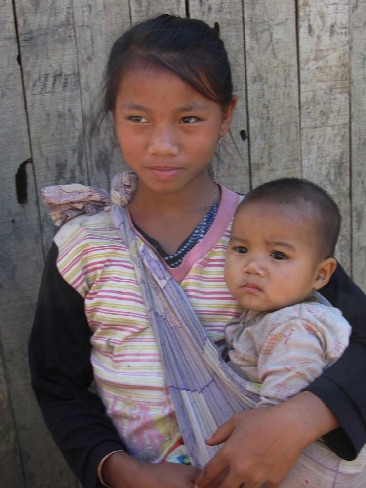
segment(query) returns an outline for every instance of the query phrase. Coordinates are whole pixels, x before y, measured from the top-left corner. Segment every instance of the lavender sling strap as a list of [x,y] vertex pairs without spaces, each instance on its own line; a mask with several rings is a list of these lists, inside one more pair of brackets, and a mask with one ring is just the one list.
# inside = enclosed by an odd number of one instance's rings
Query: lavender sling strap
[[137,238],[130,224],[127,213],[122,206],[114,204],[111,209],[113,221],[124,243],[128,246],[130,255],[133,262],[152,328],[159,347],[168,385],[176,413],[180,431],[194,465],[202,468],[219,448],[205,445],[204,439],[210,435],[236,412],[254,407],[255,403],[246,390],[246,381],[240,377],[221,359],[219,351],[207,335],[180,285],[173,279],[165,265],[152,249]]

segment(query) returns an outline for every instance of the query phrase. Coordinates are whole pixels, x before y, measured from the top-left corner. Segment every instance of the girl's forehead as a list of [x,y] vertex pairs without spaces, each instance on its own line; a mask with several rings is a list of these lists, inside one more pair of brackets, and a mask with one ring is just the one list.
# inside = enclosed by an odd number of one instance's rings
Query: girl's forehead
[[132,57],[128,62],[123,68],[121,78],[123,78],[126,74],[131,73],[157,72],[156,73],[160,72],[169,71],[162,66],[150,60],[145,60],[139,57]]
[[148,63],[140,63],[126,70],[123,75],[120,81],[117,96],[118,103],[141,101],[144,105],[149,106],[159,103],[173,107],[182,107],[202,109],[206,109],[213,104],[219,106],[218,102],[214,102],[205,97],[197,90],[174,73],[164,68]]
[[135,63],[131,66],[125,69],[120,81],[123,83],[124,79],[129,78],[144,78],[151,84],[162,79],[169,78],[174,81],[175,80],[184,81],[171,71],[163,67],[156,65],[152,63],[144,62],[139,63]]
[[183,58],[180,62],[178,53],[173,63],[168,63],[173,68],[166,67],[158,62],[160,61],[155,62],[149,59],[143,59],[137,56],[132,58],[121,70],[119,74],[119,79],[116,86],[120,87],[125,82],[126,78],[131,82],[131,78],[136,80],[138,78],[140,83],[144,81],[152,85],[160,83],[168,79],[170,83],[177,85],[183,85],[190,90],[191,93],[199,96],[210,101],[223,105],[219,100],[220,96],[217,96],[216,89],[208,79],[203,71],[196,67],[191,67],[186,66],[186,62]]

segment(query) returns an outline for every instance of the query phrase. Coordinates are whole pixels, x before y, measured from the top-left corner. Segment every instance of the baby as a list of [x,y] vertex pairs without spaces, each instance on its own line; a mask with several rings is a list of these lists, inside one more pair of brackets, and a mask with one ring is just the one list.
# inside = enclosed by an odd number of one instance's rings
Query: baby
[[287,178],[266,183],[249,192],[236,211],[226,259],[225,274],[227,285],[231,293],[246,310],[237,322],[229,324],[226,329],[226,339],[230,364],[237,372],[248,380],[248,389],[258,394],[258,406],[272,405],[283,401],[303,389],[341,356],[347,345],[351,328],[338,309],[332,307],[317,291],[327,283],[336,267],[336,261],[333,255],[340,228],[340,213],[335,203],[320,187],[306,180],[293,178]]

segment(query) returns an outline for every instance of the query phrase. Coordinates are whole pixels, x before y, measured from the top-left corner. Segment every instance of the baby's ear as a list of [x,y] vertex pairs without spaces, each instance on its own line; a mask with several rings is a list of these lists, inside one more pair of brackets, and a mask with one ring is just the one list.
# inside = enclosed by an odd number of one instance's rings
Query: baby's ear
[[334,257],[330,257],[323,260],[318,266],[317,272],[314,285],[315,289],[317,290],[321,288],[327,284],[331,276],[334,272],[338,263]]

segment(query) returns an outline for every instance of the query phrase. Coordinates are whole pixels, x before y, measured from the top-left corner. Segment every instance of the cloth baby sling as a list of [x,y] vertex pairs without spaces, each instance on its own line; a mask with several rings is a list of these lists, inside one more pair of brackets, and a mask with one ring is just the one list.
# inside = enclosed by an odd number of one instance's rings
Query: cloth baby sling
[[219,448],[207,446],[203,441],[236,412],[255,406],[255,400],[251,400],[246,388],[246,381],[237,375],[221,358],[218,349],[207,335],[180,285],[173,279],[165,265],[151,248],[138,239],[130,224],[127,213],[121,205],[113,204],[111,210],[112,220],[122,240],[128,247],[130,256],[133,263],[152,329],[159,348],[171,397],[175,408],[179,429],[193,463],[196,467],[203,467]]
[[[255,396],[246,390],[247,382],[226,364],[216,346],[208,336],[193,309],[183,289],[171,276],[166,266],[155,252],[137,236],[132,227],[127,212],[124,207],[133,196],[135,181],[123,174],[117,176],[112,183],[112,201],[116,202],[109,207],[112,219],[122,241],[128,248],[135,270],[152,329],[159,348],[167,383],[175,410],[179,429],[193,465],[201,468],[213,457],[219,446],[206,446],[205,439],[209,436],[235,413],[255,406]],[[43,189],[43,197],[54,221],[60,224],[75,216],[75,213],[94,213],[110,203],[108,196],[103,191],[79,185],[66,185]],[[93,202],[97,204],[93,211]]]

